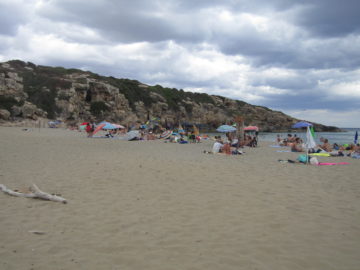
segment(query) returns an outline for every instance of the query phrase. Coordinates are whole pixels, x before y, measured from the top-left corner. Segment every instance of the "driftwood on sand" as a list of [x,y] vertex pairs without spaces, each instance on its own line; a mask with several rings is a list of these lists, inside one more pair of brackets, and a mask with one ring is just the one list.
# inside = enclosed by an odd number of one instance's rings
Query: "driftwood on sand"
[[35,198],[46,200],[54,201],[57,202],[61,202],[65,204],[67,203],[67,200],[59,196],[46,193],[42,191],[34,184],[29,188],[30,193],[22,192],[15,191],[7,188],[4,184],[0,184],[0,190],[9,195],[18,197]]

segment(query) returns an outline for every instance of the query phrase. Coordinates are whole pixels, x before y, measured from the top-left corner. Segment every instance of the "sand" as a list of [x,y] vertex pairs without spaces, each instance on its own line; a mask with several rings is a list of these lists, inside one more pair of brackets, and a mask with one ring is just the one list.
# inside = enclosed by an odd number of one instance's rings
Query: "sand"
[[339,166],[319,166],[279,163],[278,159],[296,159],[296,153],[279,153],[262,141],[257,149],[246,148],[244,156],[204,155],[203,150],[211,150],[212,142],[184,145],[152,141],[129,142],[111,139],[87,139],[83,133],[61,129],[34,129],[24,132],[20,128],[0,127],[0,183],[12,189],[27,187],[34,183],[43,191],[60,194],[68,200],[68,204],[25,198],[12,197],[0,192],[0,269],[147,269],[151,270],[186,269],[224,270],[228,269],[291,270],[301,269],[360,270],[360,161],[346,157],[318,158],[324,162],[348,161],[352,164]]

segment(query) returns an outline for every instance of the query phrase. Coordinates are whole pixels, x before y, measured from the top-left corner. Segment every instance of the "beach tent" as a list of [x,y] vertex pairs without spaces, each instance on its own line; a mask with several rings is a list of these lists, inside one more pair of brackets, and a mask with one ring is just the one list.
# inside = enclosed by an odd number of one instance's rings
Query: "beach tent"
[[128,131],[130,132],[126,133],[126,139],[129,141],[134,140],[136,138],[140,138],[140,132],[137,130],[131,130],[133,131]]
[[51,128],[57,128],[59,124],[60,125],[62,122],[59,120],[55,120],[57,121],[50,121],[48,122],[48,126]]

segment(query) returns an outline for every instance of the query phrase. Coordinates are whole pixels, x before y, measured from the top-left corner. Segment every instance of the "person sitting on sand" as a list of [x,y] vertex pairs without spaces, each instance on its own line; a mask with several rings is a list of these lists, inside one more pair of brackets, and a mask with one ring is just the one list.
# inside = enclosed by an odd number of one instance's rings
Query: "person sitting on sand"
[[298,136],[292,144],[291,142],[291,152],[302,152],[304,151],[301,145],[301,141],[299,137]]
[[220,136],[216,136],[216,138],[215,136],[216,140],[214,144],[212,149],[212,153],[216,154],[217,153],[221,153],[222,151],[223,145],[223,141],[222,141]]
[[331,152],[332,150],[332,148],[328,141],[328,139],[324,139],[323,144],[318,146],[320,147],[318,148],[320,148],[325,151],[327,152]]
[[224,143],[221,150],[222,150],[221,152],[228,155],[231,155],[231,146],[229,142],[225,142],[227,143]]
[[348,147],[344,148],[344,149],[348,151],[348,152],[347,156],[351,157],[358,156],[360,155],[360,144],[350,144]]

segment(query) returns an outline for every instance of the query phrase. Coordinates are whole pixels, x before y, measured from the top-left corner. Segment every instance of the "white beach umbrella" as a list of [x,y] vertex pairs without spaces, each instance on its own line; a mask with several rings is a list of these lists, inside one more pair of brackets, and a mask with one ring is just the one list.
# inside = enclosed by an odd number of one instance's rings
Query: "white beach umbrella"
[[305,145],[307,157],[307,163],[308,161],[309,149],[314,148],[316,147],[316,143],[312,134],[310,130],[310,126],[307,126],[306,141]]
[[312,134],[310,130],[310,129],[309,125],[307,128],[306,139],[305,147],[308,149],[314,148],[316,147],[316,143]]

